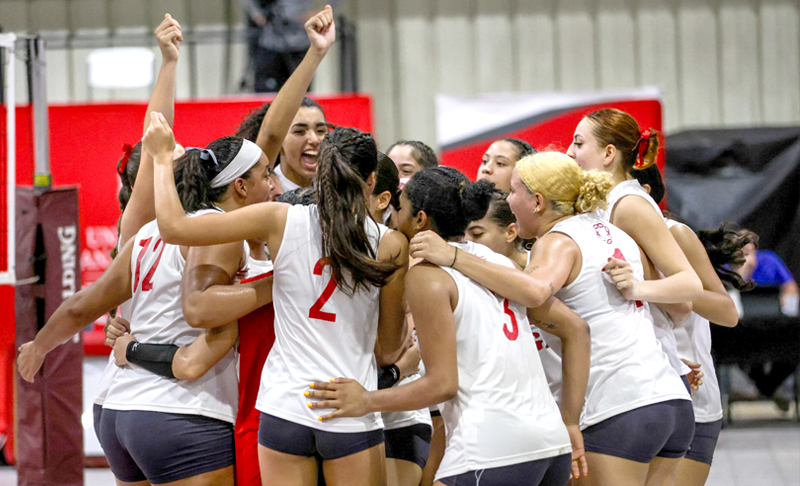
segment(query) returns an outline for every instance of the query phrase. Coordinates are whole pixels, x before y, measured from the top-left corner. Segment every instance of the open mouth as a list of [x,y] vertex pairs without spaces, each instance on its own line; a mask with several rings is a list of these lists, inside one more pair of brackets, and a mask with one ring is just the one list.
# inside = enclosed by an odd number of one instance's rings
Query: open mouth
[[303,167],[307,170],[312,171],[316,171],[317,167],[317,158],[318,152],[315,150],[309,150],[301,153],[300,161]]

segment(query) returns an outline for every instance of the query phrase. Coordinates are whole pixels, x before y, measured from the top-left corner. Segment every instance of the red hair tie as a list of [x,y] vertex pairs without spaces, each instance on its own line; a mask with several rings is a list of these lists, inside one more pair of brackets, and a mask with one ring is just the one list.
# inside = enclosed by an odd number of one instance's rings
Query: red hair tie
[[126,167],[131,156],[133,148],[130,144],[122,144],[122,150],[124,154],[122,159],[118,167],[118,172],[121,176],[125,174]]
[[634,150],[637,154],[637,158],[635,164],[635,168],[640,169],[644,166],[644,159],[649,143],[652,133],[651,129],[647,129],[641,132],[640,138]]

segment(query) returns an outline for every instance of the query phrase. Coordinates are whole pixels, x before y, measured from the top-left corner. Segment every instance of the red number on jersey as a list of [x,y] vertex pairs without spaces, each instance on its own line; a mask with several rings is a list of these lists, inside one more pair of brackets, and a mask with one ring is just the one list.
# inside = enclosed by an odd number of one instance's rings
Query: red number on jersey
[[[332,277],[328,283],[320,296],[311,308],[309,312],[309,318],[322,320],[330,322],[336,322],[336,314],[322,311],[322,308],[330,298],[335,290],[337,285],[335,279]],[[324,267],[330,263],[327,258],[321,258],[316,264],[314,270],[314,275],[322,275]]]
[[510,331],[504,322],[503,330],[508,340],[514,341],[518,338],[519,332],[518,323],[515,315],[510,308],[508,299],[504,299],[504,311],[510,318],[512,328]]
[[[617,248],[616,248],[613,255],[613,258],[623,261],[627,262],[626,258],[624,256],[621,251]],[[636,300],[635,303],[636,307],[638,308],[643,306],[643,302]]]
[[[136,268],[134,278],[134,283],[132,291],[135,292],[139,285],[141,265],[142,260],[152,241],[152,237],[140,241],[139,244],[142,248],[137,257]],[[161,251],[158,255],[154,263],[145,276],[144,280],[142,282],[141,290],[144,292],[153,290],[152,279],[159,264],[164,249],[164,245],[161,245]],[[157,251],[162,240],[158,239],[153,248],[153,252]]]
[[532,332],[537,347],[537,351],[541,351],[543,348],[546,349],[550,346],[546,344],[541,336],[539,332]]

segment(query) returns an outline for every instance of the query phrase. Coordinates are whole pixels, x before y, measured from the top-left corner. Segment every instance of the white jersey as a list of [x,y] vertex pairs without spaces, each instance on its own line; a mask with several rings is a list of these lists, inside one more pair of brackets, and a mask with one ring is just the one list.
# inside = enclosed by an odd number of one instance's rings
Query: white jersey
[[[113,352],[109,356],[108,362],[99,381],[97,394],[95,398],[94,404],[102,406],[109,389],[119,368],[116,364]],[[130,318],[130,299],[119,306],[117,316],[129,320]]]
[[[339,418],[324,422],[317,418],[334,410],[330,409],[310,409],[304,393],[312,382],[345,376],[357,380],[368,390],[377,390],[377,368],[374,356],[379,314],[379,287],[361,288],[352,295],[347,295],[338,288],[323,257],[319,213],[316,205],[304,206],[295,205],[288,208],[284,234],[278,255],[274,259],[274,278],[273,299],[275,315],[275,342],[265,364],[256,406],[259,411],[296,423],[331,432],[363,432],[383,428],[380,414],[374,413],[359,418]],[[368,218],[364,225],[376,255],[380,239],[389,230]]]
[[643,280],[643,269],[638,246],[632,238],[618,228],[597,218],[596,214],[588,213],[574,216],[557,223],[550,231],[566,234],[577,244],[581,252],[582,266],[576,280],[556,292],[556,297],[585,320],[591,328],[591,364],[584,408],[581,419],[582,429],[622,413],[647,405],[674,399],[691,399],[677,372],[670,366],[667,358],[655,336],[652,318],[646,303],[624,299],[607,273],[601,270],[612,256],[629,261],[637,281]]
[[289,192],[296,189],[299,189],[301,186],[288,179],[283,173],[281,164],[275,166],[274,171],[278,177],[281,183],[281,187],[284,192]]
[[[386,412],[381,414],[385,430],[393,430],[419,424],[426,424],[432,427],[432,421],[429,407],[420,410],[396,412]],[[394,386],[402,386],[413,382],[422,377],[419,373],[415,373],[401,380]]]
[[[704,423],[716,421],[722,419],[723,415],[719,385],[713,360],[711,354],[711,334],[709,321],[693,312],[687,320],[674,331],[677,344],[678,355],[682,358],[693,361],[701,365],[701,369],[704,373],[703,384],[692,396],[695,419],[697,423]],[[667,224],[670,228],[681,223],[667,218]]]
[[[558,337],[548,333],[531,323],[530,329],[533,336],[541,363],[547,379],[548,385],[557,404],[561,404],[562,384],[562,345],[561,341]],[[527,261],[530,263],[530,251],[528,251],[528,257]]]
[[637,180],[633,179],[624,181],[619,184],[612,189],[607,196],[606,200],[608,204],[606,209],[599,208],[595,211],[600,218],[610,222],[613,211],[617,203],[623,198],[627,196],[636,196],[641,197],[647,201],[656,211],[658,215],[663,217],[661,209],[658,205],[652,198],[644,187],[643,188]]
[[[131,258],[132,286],[131,312],[130,316],[131,332],[137,341],[155,344],[173,344],[179,346],[188,346],[202,333],[203,329],[194,329],[187,324],[182,312],[181,295],[181,283],[185,265],[180,246],[164,244],[160,237],[156,220],[141,227],[135,238],[134,250]],[[187,381],[164,378],[133,364],[119,369],[108,392],[103,406],[107,409],[152,411],[203,416],[234,423],[238,404],[238,382],[236,373],[234,350],[230,351],[204,375],[195,381]],[[203,214],[214,210],[205,210],[194,214]]]
[[[652,303],[649,308],[652,312],[656,337],[662,345],[663,350],[667,355],[671,365],[679,374],[684,375],[692,371],[678,358],[677,346],[673,332],[674,324],[667,314]],[[595,211],[601,219],[610,222],[613,211],[618,202],[626,196],[634,196],[641,197],[653,207],[657,214],[663,218],[662,212],[659,206],[637,180],[633,179],[624,181],[613,188],[607,196],[608,207],[604,209],[599,209]]]
[[[453,312],[456,334],[458,377],[457,396],[439,405],[446,428],[446,446],[444,456],[436,474],[436,480],[474,470],[505,466],[571,453],[570,440],[559,410],[551,394],[539,359],[524,307],[500,297],[457,271],[447,267],[440,267],[453,278],[458,292],[458,302]],[[494,263],[516,268],[510,260],[479,244],[464,242],[456,245],[459,249]]]

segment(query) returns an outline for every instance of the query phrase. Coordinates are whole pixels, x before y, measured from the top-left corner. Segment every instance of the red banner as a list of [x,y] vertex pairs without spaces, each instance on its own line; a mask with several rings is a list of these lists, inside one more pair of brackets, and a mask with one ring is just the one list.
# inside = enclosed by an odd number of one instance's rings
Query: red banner
[[[81,257],[82,283],[87,285],[97,279],[110,263],[109,253],[116,243],[117,230],[115,225],[120,214],[117,193],[119,186],[115,165],[122,155],[121,146],[126,143],[133,145],[140,139],[147,104],[126,104],[58,105],[49,108],[51,169],[53,186],[78,185],[80,197],[80,224],[84,243]],[[267,98],[246,98],[233,101],[199,101],[176,103],[174,129],[177,141],[185,146],[204,146],[214,139],[232,134],[248,113],[271,99]],[[367,96],[343,96],[339,97],[315,98],[323,108],[329,122],[337,125],[352,126],[364,131],[372,131],[371,99]],[[22,107],[17,109],[17,185],[33,185],[33,145],[30,107]],[[6,119],[1,116],[0,127]]]

